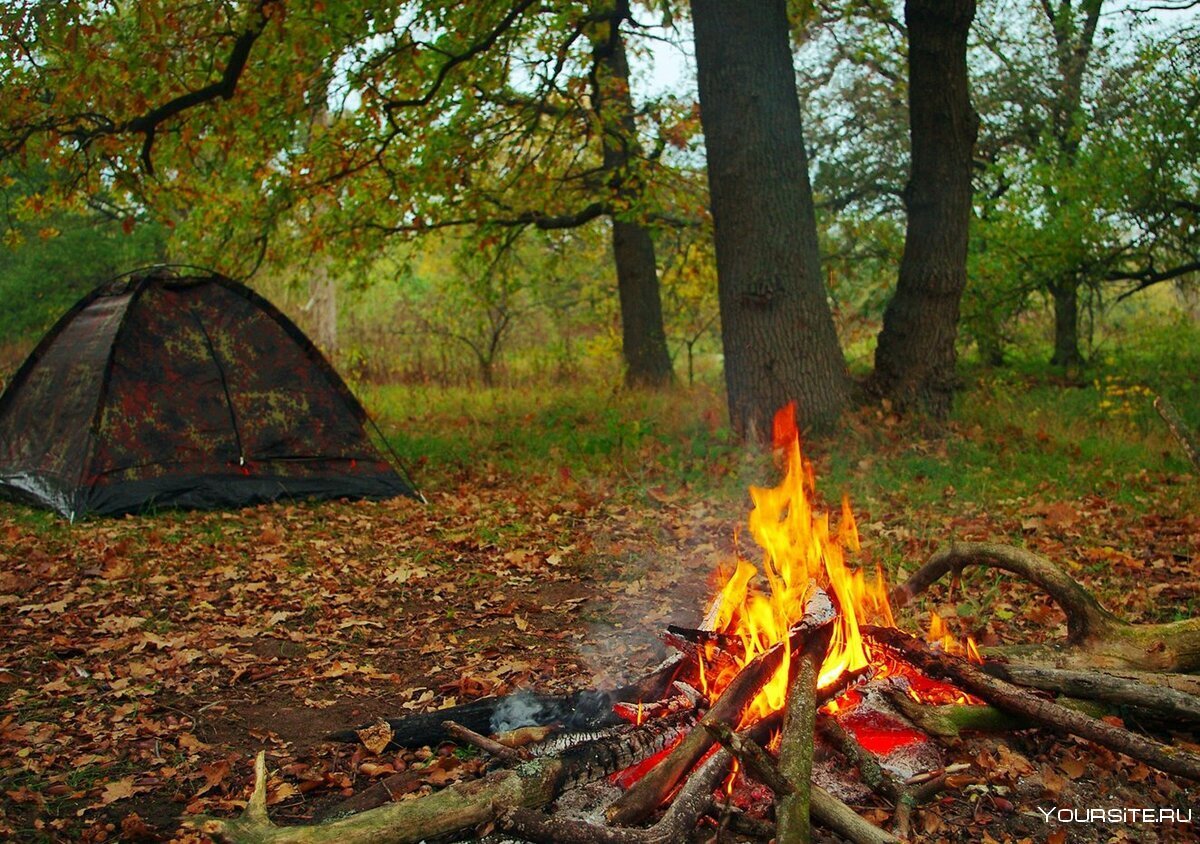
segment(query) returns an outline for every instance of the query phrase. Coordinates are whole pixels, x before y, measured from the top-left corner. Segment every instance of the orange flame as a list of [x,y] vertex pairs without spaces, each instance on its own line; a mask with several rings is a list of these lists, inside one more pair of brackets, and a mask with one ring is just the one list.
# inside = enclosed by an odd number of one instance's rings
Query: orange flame
[[[861,669],[871,663],[871,655],[861,635],[860,624],[869,621],[890,626],[894,625],[884,579],[878,569],[871,578],[847,566],[847,553],[860,549],[857,530],[848,499],[843,501],[836,530],[831,529],[829,514],[817,510],[813,503],[815,487],[812,465],[801,456],[793,403],[776,414],[774,421],[774,444],[784,455],[786,470],[782,482],[774,488],[751,487],[750,494],[755,506],[749,517],[749,531],[764,553],[761,568],[741,558],[728,576],[715,601],[714,630],[736,637],[744,648],[736,666],[725,665],[723,674],[715,662],[701,668],[701,687],[710,697],[718,694],[742,665],[781,642],[787,649],[788,632],[802,617],[807,602],[817,586],[832,594],[840,610],[826,656],[819,671],[818,686],[831,685],[844,671]],[[786,652],[781,666],[750,707],[748,721],[784,707],[790,654]],[[759,574],[766,585],[765,591],[757,582]]]
[[[781,665],[744,714],[748,723],[784,707],[789,671],[789,630],[802,619],[805,605],[818,587],[833,595],[839,610],[828,649],[819,671],[818,686],[827,687],[844,673],[871,666],[878,678],[898,671],[894,660],[872,654],[859,629],[863,622],[895,627],[885,577],[878,568],[869,576],[847,564],[848,555],[860,549],[858,532],[849,501],[844,497],[835,529],[831,529],[829,514],[815,508],[815,478],[812,466],[801,454],[794,404],[789,404],[774,416],[773,443],[785,461],[785,476],[777,487],[750,487],[754,507],[748,521],[749,532],[763,553],[761,567],[739,557],[726,577],[708,613],[714,631],[734,637],[742,644],[742,653],[717,659],[718,646],[707,642],[699,668],[699,687],[711,699],[717,696],[745,664],[781,642],[785,650]],[[929,640],[940,641],[947,652],[966,655],[974,661],[982,662],[974,641],[969,639],[965,648],[949,635],[942,620],[934,614]],[[949,696],[966,701],[971,697],[923,679],[911,693],[919,699],[940,700]]]
[[931,610],[931,618],[929,630],[925,640],[931,643],[939,644],[944,652],[965,657],[970,661],[982,665],[984,661],[979,652],[973,637],[967,637],[964,644],[959,642],[950,632],[944,621],[936,612]]

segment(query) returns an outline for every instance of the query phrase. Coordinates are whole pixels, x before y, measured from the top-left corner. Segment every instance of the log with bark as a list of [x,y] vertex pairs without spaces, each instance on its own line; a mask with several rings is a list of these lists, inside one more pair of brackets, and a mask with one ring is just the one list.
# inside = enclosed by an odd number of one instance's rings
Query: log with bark
[[1111,750],[1123,753],[1159,770],[1200,781],[1200,756],[1184,750],[1166,745],[1039,697],[1029,691],[992,676],[966,660],[949,654],[933,652],[926,643],[895,628],[864,627],[863,632],[876,642],[893,650],[899,658],[935,678],[944,678],[1001,709],[1029,719],[1041,725],[1090,740]]
[[308,826],[279,827],[270,822],[266,811],[265,756],[260,753],[255,765],[255,788],[244,814],[234,818],[199,818],[193,822],[203,832],[217,839],[247,844],[409,844],[473,828],[494,820],[500,807],[537,807],[551,802],[566,788],[582,785],[613,774],[666,747],[680,736],[681,724],[655,722],[632,728],[617,736],[577,745],[557,756],[531,760],[516,767],[497,770],[478,780],[458,783],[418,799],[391,803],[350,816]]

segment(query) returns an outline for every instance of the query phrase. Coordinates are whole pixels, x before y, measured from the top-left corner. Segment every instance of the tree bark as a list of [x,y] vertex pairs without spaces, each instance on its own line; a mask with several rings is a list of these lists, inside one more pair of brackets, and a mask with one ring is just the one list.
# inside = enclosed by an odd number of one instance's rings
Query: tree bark
[[922,410],[942,419],[949,414],[956,382],[956,342],[960,301],[966,284],[968,236],[972,207],[971,162],[979,121],[971,105],[966,57],[967,37],[975,12],[975,0],[906,0],[905,11],[909,43],[909,102],[912,155],[911,176],[905,192],[907,231],[896,291],[886,310],[875,356],[874,391],[887,399],[899,410]]
[[627,57],[620,25],[629,16],[628,0],[619,0],[606,37],[597,42],[594,52],[593,107],[600,123],[604,170],[614,194],[619,213],[612,218],[612,248],[617,271],[626,386],[641,388],[663,388],[675,383],[664,326],[655,250],[651,233],[643,224],[620,219],[619,212],[640,202],[645,188],[630,166],[639,156]]
[[1054,349],[1050,364],[1070,370],[1077,370],[1083,364],[1083,357],[1079,347],[1078,332],[1078,282],[1074,279],[1060,279],[1050,289],[1053,297],[1055,322]]
[[734,432],[745,438],[769,438],[774,411],[795,399],[802,426],[815,429],[830,428],[848,403],[849,380],[820,271],[815,216],[793,66],[785,0],[692,0],[698,81],[714,225],[719,298],[729,411]]

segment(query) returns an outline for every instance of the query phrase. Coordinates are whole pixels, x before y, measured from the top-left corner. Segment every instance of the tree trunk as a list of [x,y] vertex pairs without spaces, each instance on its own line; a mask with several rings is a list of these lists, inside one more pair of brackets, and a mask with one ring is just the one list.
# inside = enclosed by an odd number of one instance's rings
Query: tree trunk
[[886,310],[876,352],[873,388],[900,410],[923,410],[938,418],[949,414],[955,386],[956,342],[960,301],[966,284],[968,233],[972,209],[971,161],[979,120],[970,103],[966,56],[967,36],[975,11],[975,0],[907,0],[905,10],[909,42],[909,100],[912,161],[910,180],[906,189],[907,229],[897,288]]
[[692,0],[698,81],[714,225],[719,298],[729,412],[734,431],[741,437],[768,438],[774,411],[795,399],[801,422],[807,428],[830,428],[848,403],[850,383],[820,271],[815,217],[795,81],[785,0]]
[[[656,388],[669,386],[675,381],[663,319],[654,243],[649,230],[642,224],[624,220],[614,215],[612,222],[612,248],[617,271],[622,328],[622,344],[626,385],[631,387]],[[620,25],[629,14],[627,0],[619,0],[605,38],[597,42],[594,51],[593,106],[602,128],[603,166],[618,207],[633,207],[641,200],[644,189],[640,179],[629,168],[640,151],[637,146],[633,103],[629,83],[629,68]]]
[[1055,324],[1054,350],[1051,360],[1051,365],[1063,367],[1070,371],[1077,369],[1083,364],[1083,358],[1079,348],[1078,333],[1078,283],[1075,279],[1065,278],[1057,281],[1050,289],[1053,297]]
[[310,335],[315,343],[327,357],[333,357],[338,350],[338,312],[336,283],[330,278],[329,269],[330,258],[324,256],[317,259],[308,283],[309,300],[305,308],[310,314],[311,331]]
[[627,386],[637,388],[660,388],[670,386],[675,380],[664,327],[654,245],[649,231],[642,225],[614,219],[612,223],[612,245],[617,270],[622,329],[622,350],[626,369],[625,380]]

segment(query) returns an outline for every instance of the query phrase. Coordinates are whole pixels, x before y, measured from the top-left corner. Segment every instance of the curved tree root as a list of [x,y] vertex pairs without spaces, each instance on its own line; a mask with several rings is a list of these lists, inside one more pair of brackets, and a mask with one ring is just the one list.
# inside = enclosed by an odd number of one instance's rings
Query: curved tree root
[[1138,669],[1160,672],[1194,673],[1200,670],[1200,618],[1160,624],[1131,624],[1110,613],[1084,588],[1047,559],[1024,549],[994,543],[954,543],[937,552],[905,583],[891,593],[893,607],[902,607],[948,573],[956,575],[969,566],[980,566],[1008,571],[1045,590],[1067,615],[1068,636],[1064,647],[1025,646],[1004,649],[1000,652],[1029,663],[1047,664],[1057,668]]

